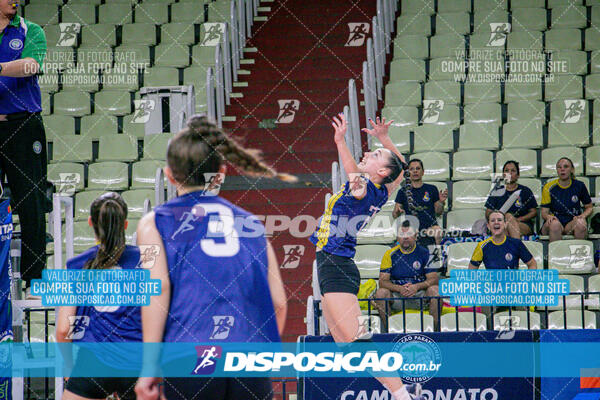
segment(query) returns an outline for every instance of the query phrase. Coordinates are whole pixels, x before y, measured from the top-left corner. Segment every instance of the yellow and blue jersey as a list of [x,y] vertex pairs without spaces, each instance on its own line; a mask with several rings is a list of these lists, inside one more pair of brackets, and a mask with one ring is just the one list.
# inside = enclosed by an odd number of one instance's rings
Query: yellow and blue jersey
[[392,283],[400,285],[408,283],[415,284],[426,280],[426,274],[432,272],[436,272],[438,268],[429,268],[429,261],[430,256],[428,248],[417,245],[410,251],[406,252],[398,245],[385,252],[381,262],[380,272],[387,273],[391,275],[390,279]]
[[[525,216],[531,208],[537,208],[538,205],[534,195],[530,188],[519,184],[515,190],[521,190],[520,194],[507,212],[517,217]],[[514,192],[514,191],[505,190],[502,196],[489,196],[485,204],[485,208],[492,210],[500,210],[503,205]]]
[[470,263],[478,267],[483,261],[486,269],[519,269],[519,258],[525,263],[529,262],[533,257],[521,240],[505,236],[504,240],[499,243],[494,243],[492,236],[478,243],[471,258]]
[[405,187],[399,190],[396,197],[395,202],[401,204],[404,211],[407,215],[412,215],[417,217],[419,221],[419,229],[426,229],[438,224],[434,205],[439,199],[439,193],[437,187],[430,184],[424,183],[420,188],[411,188],[411,192],[413,200],[413,207],[409,207],[409,203],[407,197]]
[[542,192],[541,206],[550,209],[550,213],[557,217],[563,226],[572,220],[576,216],[580,215],[583,211],[582,205],[586,205],[591,203],[591,199],[587,188],[584,183],[576,179],[572,179],[569,185],[565,187],[560,186],[558,178],[546,182],[544,186]]
[[361,177],[366,181],[366,193],[363,199],[358,199],[351,193],[350,182],[346,182],[343,188],[330,198],[325,212],[320,219],[318,228],[309,239],[318,249],[322,249],[328,253],[344,257],[353,257],[355,253],[356,239],[356,234],[367,222],[370,217],[379,211],[388,199],[388,192],[386,186],[375,184],[365,177]]

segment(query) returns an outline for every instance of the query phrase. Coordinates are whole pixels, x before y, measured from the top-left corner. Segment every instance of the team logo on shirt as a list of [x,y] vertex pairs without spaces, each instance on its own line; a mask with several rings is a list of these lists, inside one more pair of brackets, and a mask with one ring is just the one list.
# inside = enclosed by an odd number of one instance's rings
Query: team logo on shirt
[[216,367],[216,360],[222,357],[222,348],[219,346],[196,346],[198,357],[196,366],[191,375],[206,375],[211,374],[215,371]]
[[287,124],[292,123],[295,117],[296,112],[299,111],[299,107],[300,101],[293,99],[283,99],[278,101],[279,109],[279,113],[277,117],[275,122],[278,123]]
[[229,335],[231,328],[233,328],[235,319],[233,316],[212,316],[214,326],[213,331],[209,338],[209,339],[214,340],[221,340],[226,339]]
[[577,201],[578,203],[578,197],[577,195],[573,195],[571,198],[572,202],[576,203]]
[[520,208],[522,205],[520,197],[518,197],[515,202],[514,204],[515,206]]
[[507,36],[511,29],[511,23],[490,23],[490,28],[491,32],[490,39],[486,46],[495,47],[504,46]]
[[90,316],[69,316],[69,323],[70,327],[69,331],[64,339],[77,340],[82,339],[85,333],[86,328],[89,327],[90,320]]
[[423,201],[428,202],[430,201],[430,196],[428,192],[427,191],[425,193],[424,192]]
[[505,260],[510,262],[511,260],[512,262],[513,256],[513,255],[509,253],[506,253],[505,256]]
[[561,122],[564,123],[577,123],[581,118],[585,110],[586,103],[585,100],[578,99],[576,100],[564,100],[565,112],[564,116]]
[[301,258],[304,254],[305,249],[304,245],[283,245],[284,253],[284,259],[281,265],[281,268],[293,269],[298,267],[301,260]]
[[418,261],[414,261],[413,264],[413,268],[415,269],[419,269],[421,267],[421,263]]
[[34,141],[33,146],[33,150],[35,154],[40,154],[42,151],[42,145],[40,141]]
[[12,39],[9,43],[9,47],[13,50],[21,50],[23,47],[23,41],[15,38],[16,39]]
[[359,23],[348,23],[349,33],[349,37],[345,44],[346,47],[358,47],[363,45],[368,34],[370,29],[370,24],[367,22],[363,22]]

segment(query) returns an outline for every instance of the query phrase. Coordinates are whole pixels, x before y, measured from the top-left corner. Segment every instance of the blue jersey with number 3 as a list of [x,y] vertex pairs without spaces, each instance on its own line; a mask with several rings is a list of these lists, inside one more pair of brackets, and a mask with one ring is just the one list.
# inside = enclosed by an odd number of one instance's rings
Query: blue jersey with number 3
[[171,301],[163,342],[203,342],[216,341],[239,342],[276,342],[280,340],[268,282],[267,244],[262,224],[250,213],[217,196],[206,196],[200,190],[178,197],[155,208],[155,222],[165,248],[171,287]]

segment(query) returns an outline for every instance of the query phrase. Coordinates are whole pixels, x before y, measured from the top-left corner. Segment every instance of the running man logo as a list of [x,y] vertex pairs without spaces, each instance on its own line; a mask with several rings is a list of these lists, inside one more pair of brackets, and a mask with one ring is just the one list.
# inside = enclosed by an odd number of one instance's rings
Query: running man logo
[[507,36],[511,29],[511,23],[490,23],[490,27],[491,31],[490,39],[486,46],[493,47],[497,47],[504,46]]
[[377,333],[381,333],[380,319],[376,318],[371,318],[367,315],[362,315],[358,317],[358,330],[355,339],[367,338],[370,334]]
[[214,326],[213,331],[209,339],[214,340],[221,340],[226,339],[229,335],[231,329],[234,325],[235,319],[233,316],[212,316]]
[[585,100],[564,100],[565,109],[565,113],[563,118],[561,122],[564,123],[577,123],[581,118],[585,111],[586,105]]
[[515,315],[507,316],[509,315],[498,316],[498,324],[499,332],[495,339],[498,340],[510,340],[514,338],[515,334],[515,329],[520,327],[520,317]]
[[199,46],[217,46],[220,42],[222,36],[224,32],[225,23],[206,23],[202,25],[202,36],[203,38]]
[[588,263],[591,263],[591,252],[589,246],[585,245],[569,245],[570,253],[569,268],[576,269],[581,269],[585,268]]
[[181,223],[171,237],[173,241],[177,235],[190,231],[194,229],[194,227],[191,222],[197,221],[200,215],[195,215],[191,212],[187,211],[180,216],[179,220]]
[[56,46],[61,47],[75,47],[77,39],[77,34],[79,33],[81,26],[79,23],[60,23],[59,26],[60,32],[60,36],[58,42],[57,40]]
[[143,268],[148,269],[152,268],[155,264],[157,258],[160,253],[160,249],[159,245],[151,244],[153,245],[139,245],[140,255],[140,262]]
[[445,104],[443,100],[423,100],[423,112],[422,123],[435,123],[438,121],[440,114],[443,109]]
[[59,178],[57,192],[68,196],[72,196],[75,193],[77,185],[81,182],[81,175],[78,173],[59,173]]
[[288,124],[293,122],[296,113],[299,109],[300,101],[291,99],[292,100],[278,100],[279,109],[279,113],[277,118],[275,122],[277,123]]
[[348,23],[349,31],[349,37],[346,43],[345,42],[345,47],[359,47],[363,45],[366,39],[370,29],[370,24],[363,22],[361,23]]
[[506,186],[510,181],[510,174],[495,173],[490,174],[491,178],[491,183],[489,196],[503,196],[506,192]]
[[70,327],[69,331],[64,339],[77,340],[82,339],[85,333],[86,328],[89,327],[90,320],[89,316],[69,316],[69,323]]
[[135,112],[131,122],[134,123],[144,123],[148,122],[150,118],[150,114],[155,108],[155,100],[143,99],[145,100],[134,100],[134,106]]
[[205,187],[204,194],[208,196],[217,196],[223,183],[225,178],[225,174],[221,173],[204,173],[205,182]]
[[430,254],[428,262],[425,269],[440,269],[442,266],[442,255],[443,253],[441,245],[431,244],[427,246]]
[[301,258],[304,254],[305,250],[305,245],[283,245],[284,253],[284,259],[281,265],[281,268],[289,269],[293,269],[298,267],[301,260]]
[[196,366],[191,375],[206,375],[211,374],[215,371],[216,367],[216,360],[222,357],[222,348],[219,346],[196,346],[198,357]]

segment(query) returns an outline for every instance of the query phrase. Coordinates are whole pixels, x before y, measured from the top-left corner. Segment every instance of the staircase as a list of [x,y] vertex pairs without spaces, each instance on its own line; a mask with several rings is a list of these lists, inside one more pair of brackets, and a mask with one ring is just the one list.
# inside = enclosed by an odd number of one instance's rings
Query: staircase
[[[226,108],[226,121],[223,126],[247,147],[261,149],[266,162],[279,171],[298,175],[299,183],[286,186],[271,180],[251,180],[230,175],[239,175],[231,165],[221,196],[257,215],[283,215],[293,218],[299,215],[319,216],[323,211],[325,194],[330,192],[330,177],[331,163],[338,159],[330,119],[348,104],[348,79],[353,78],[360,81],[362,64],[366,57],[366,39],[349,42],[361,46],[345,46],[350,36],[349,23],[369,24],[376,11],[376,2],[371,0],[279,0],[268,2],[263,0],[253,29],[252,38],[247,42],[240,81],[234,89],[237,94]],[[281,269],[288,297],[288,316],[283,341],[295,341],[298,335],[306,333],[304,318],[306,310],[306,299],[311,293],[312,265],[315,255],[314,247],[308,240],[308,234],[296,239],[287,230],[273,232],[271,239],[280,263],[285,259],[284,246],[300,245],[305,247],[298,267]],[[280,116],[279,100],[285,100],[298,110],[290,117]]]

